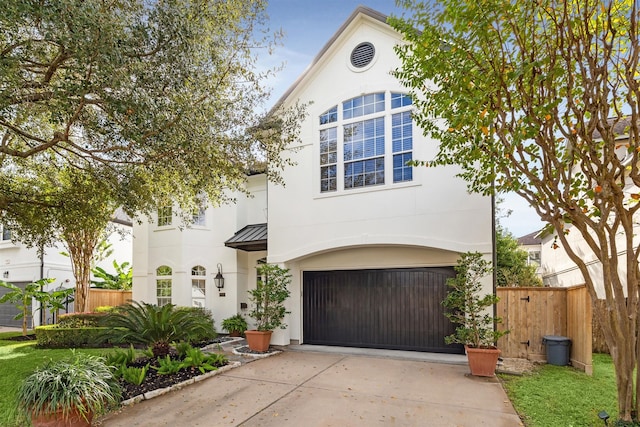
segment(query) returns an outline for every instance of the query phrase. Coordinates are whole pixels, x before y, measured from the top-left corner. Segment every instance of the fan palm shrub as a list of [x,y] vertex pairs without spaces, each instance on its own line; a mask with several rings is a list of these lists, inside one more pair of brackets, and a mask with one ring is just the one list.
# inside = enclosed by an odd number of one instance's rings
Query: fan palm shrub
[[172,303],[160,307],[153,304],[133,301],[118,307],[117,310],[104,317],[102,323],[110,328],[105,332],[113,342],[140,344],[151,347],[154,357],[158,358],[169,354],[172,342],[192,341],[194,337],[200,337],[213,329],[213,319],[202,316],[192,316],[188,310],[179,310]]

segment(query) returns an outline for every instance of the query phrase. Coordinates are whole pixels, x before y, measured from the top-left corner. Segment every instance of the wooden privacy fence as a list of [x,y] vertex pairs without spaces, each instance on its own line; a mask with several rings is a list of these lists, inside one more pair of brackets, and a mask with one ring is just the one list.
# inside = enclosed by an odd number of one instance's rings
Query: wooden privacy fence
[[90,289],[88,305],[86,311],[90,312],[101,306],[118,306],[132,299],[132,291],[128,291],[104,289]]
[[571,348],[570,359],[573,366],[583,370],[590,375],[592,371],[592,307],[590,298],[584,285],[565,288],[522,287],[510,288],[497,288],[497,295],[500,299],[496,308],[497,314],[504,321],[497,326],[501,330],[511,331],[497,342],[503,357],[524,358],[531,360],[546,360],[546,348],[542,341],[545,335],[563,336],[571,339]]
[[593,353],[610,353],[609,349],[604,337],[604,333],[601,326],[598,321],[598,316],[596,315],[596,311],[604,315],[606,312],[606,300],[600,299],[595,302],[594,307],[594,313],[592,325],[593,325]]

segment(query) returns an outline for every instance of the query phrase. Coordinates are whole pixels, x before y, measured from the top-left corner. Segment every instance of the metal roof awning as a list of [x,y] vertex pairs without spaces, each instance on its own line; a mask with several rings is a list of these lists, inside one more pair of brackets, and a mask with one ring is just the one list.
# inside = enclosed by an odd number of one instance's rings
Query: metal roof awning
[[236,232],[234,236],[225,241],[225,246],[249,252],[256,251],[262,251],[267,250],[267,223],[255,224],[248,225]]

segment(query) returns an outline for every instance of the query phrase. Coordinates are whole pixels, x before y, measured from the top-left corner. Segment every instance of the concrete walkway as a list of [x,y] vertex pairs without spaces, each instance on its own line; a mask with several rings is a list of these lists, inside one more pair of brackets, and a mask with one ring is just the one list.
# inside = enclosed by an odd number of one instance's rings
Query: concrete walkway
[[167,426],[180,427],[203,426],[301,426],[305,427],[386,426],[475,426],[510,427],[522,425],[498,380],[468,376],[468,366],[386,357],[312,351],[286,351],[268,358],[257,360],[203,381],[153,399],[135,404],[103,419],[100,425],[107,427],[126,426]]

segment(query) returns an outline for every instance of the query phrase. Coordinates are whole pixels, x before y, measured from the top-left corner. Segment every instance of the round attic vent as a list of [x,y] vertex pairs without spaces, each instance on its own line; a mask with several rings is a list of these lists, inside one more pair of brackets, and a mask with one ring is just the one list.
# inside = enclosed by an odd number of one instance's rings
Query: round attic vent
[[375,47],[369,42],[363,42],[356,46],[351,53],[350,59],[351,65],[357,68],[362,68],[370,64],[374,57],[375,53]]

